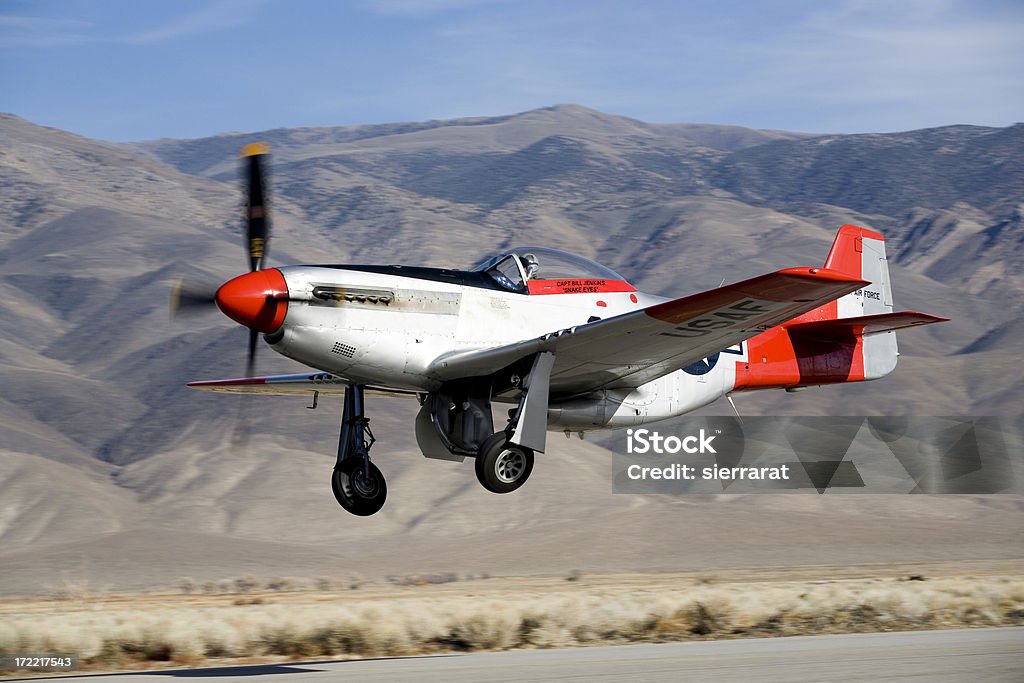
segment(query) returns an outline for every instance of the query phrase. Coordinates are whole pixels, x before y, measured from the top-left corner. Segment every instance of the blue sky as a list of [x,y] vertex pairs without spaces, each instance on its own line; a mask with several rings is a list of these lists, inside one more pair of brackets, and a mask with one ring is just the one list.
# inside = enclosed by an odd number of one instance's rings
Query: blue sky
[[506,114],[559,103],[575,103],[648,121],[720,123],[811,132],[882,132],[958,123],[1004,126],[1024,119],[1024,1],[905,0],[638,2],[498,0],[394,0],[335,2],[264,0],[186,0],[167,2],[108,0],[0,0],[0,110],[92,137],[117,141],[192,136],[293,126],[370,123]]

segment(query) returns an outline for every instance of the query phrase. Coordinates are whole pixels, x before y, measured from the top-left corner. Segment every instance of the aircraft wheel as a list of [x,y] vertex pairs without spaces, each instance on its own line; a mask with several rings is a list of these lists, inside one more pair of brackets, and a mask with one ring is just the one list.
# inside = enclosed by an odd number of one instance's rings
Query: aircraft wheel
[[358,516],[370,516],[379,511],[385,503],[387,491],[385,479],[379,469],[371,461],[368,466],[369,476],[367,476],[362,457],[354,457],[343,460],[333,473],[332,480],[333,492],[339,504],[347,511]]
[[517,489],[525,483],[532,471],[534,463],[534,453],[531,449],[508,442],[508,435],[504,432],[498,432],[486,440],[479,449],[475,461],[475,469],[478,480],[487,490],[497,493],[508,493]]

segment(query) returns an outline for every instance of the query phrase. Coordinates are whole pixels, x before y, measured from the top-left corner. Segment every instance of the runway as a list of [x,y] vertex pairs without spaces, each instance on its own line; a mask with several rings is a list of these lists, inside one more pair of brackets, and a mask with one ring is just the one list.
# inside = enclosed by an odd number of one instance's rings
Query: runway
[[[1018,682],[1024,679],[1024,627],[1006,628],[833,635],[698,642],[610,646],[549,650],[531,650],[367,660],[328,661],[88,676],[89,683],[135,681],[245,681],[249,683],[301,683],[339,680],[381,682],[445,681],[451,683],[545,681],[672,681],[687,680],[724,682],[756,680],[760,683],[887,681],[957,682],[974,680]],[[71,677],[51,680],[75,680]]]

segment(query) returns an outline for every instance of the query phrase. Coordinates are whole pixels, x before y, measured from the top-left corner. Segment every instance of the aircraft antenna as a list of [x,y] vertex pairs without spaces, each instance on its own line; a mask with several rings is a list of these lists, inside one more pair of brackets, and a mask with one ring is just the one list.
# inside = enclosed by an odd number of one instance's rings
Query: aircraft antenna
[[732,407],[738,419],[741,424],[743,423],[742,417],[739,412],[733,398],[731,393],[726,395],[728,401]]

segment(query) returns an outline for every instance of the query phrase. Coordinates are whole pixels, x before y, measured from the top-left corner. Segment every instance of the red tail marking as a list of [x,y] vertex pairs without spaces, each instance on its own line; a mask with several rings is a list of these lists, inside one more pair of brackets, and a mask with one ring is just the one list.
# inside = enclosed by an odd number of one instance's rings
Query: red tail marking
[[843,225],[837,233],[825,263],[826,268],[836,270],[858,278],[863,278],[862,260],[863,244],[863,238],[883,239],[879,233],[856,226],[850,225]]
[[787,387],[862,381],[865,377],[863,358],[863,338],[857,335],[850,334],[842,339],[820,340],[802,336],[791,336],[785,327],[776,327],[748,340],[748,363],[737,363],[735,390],[765,387]]

